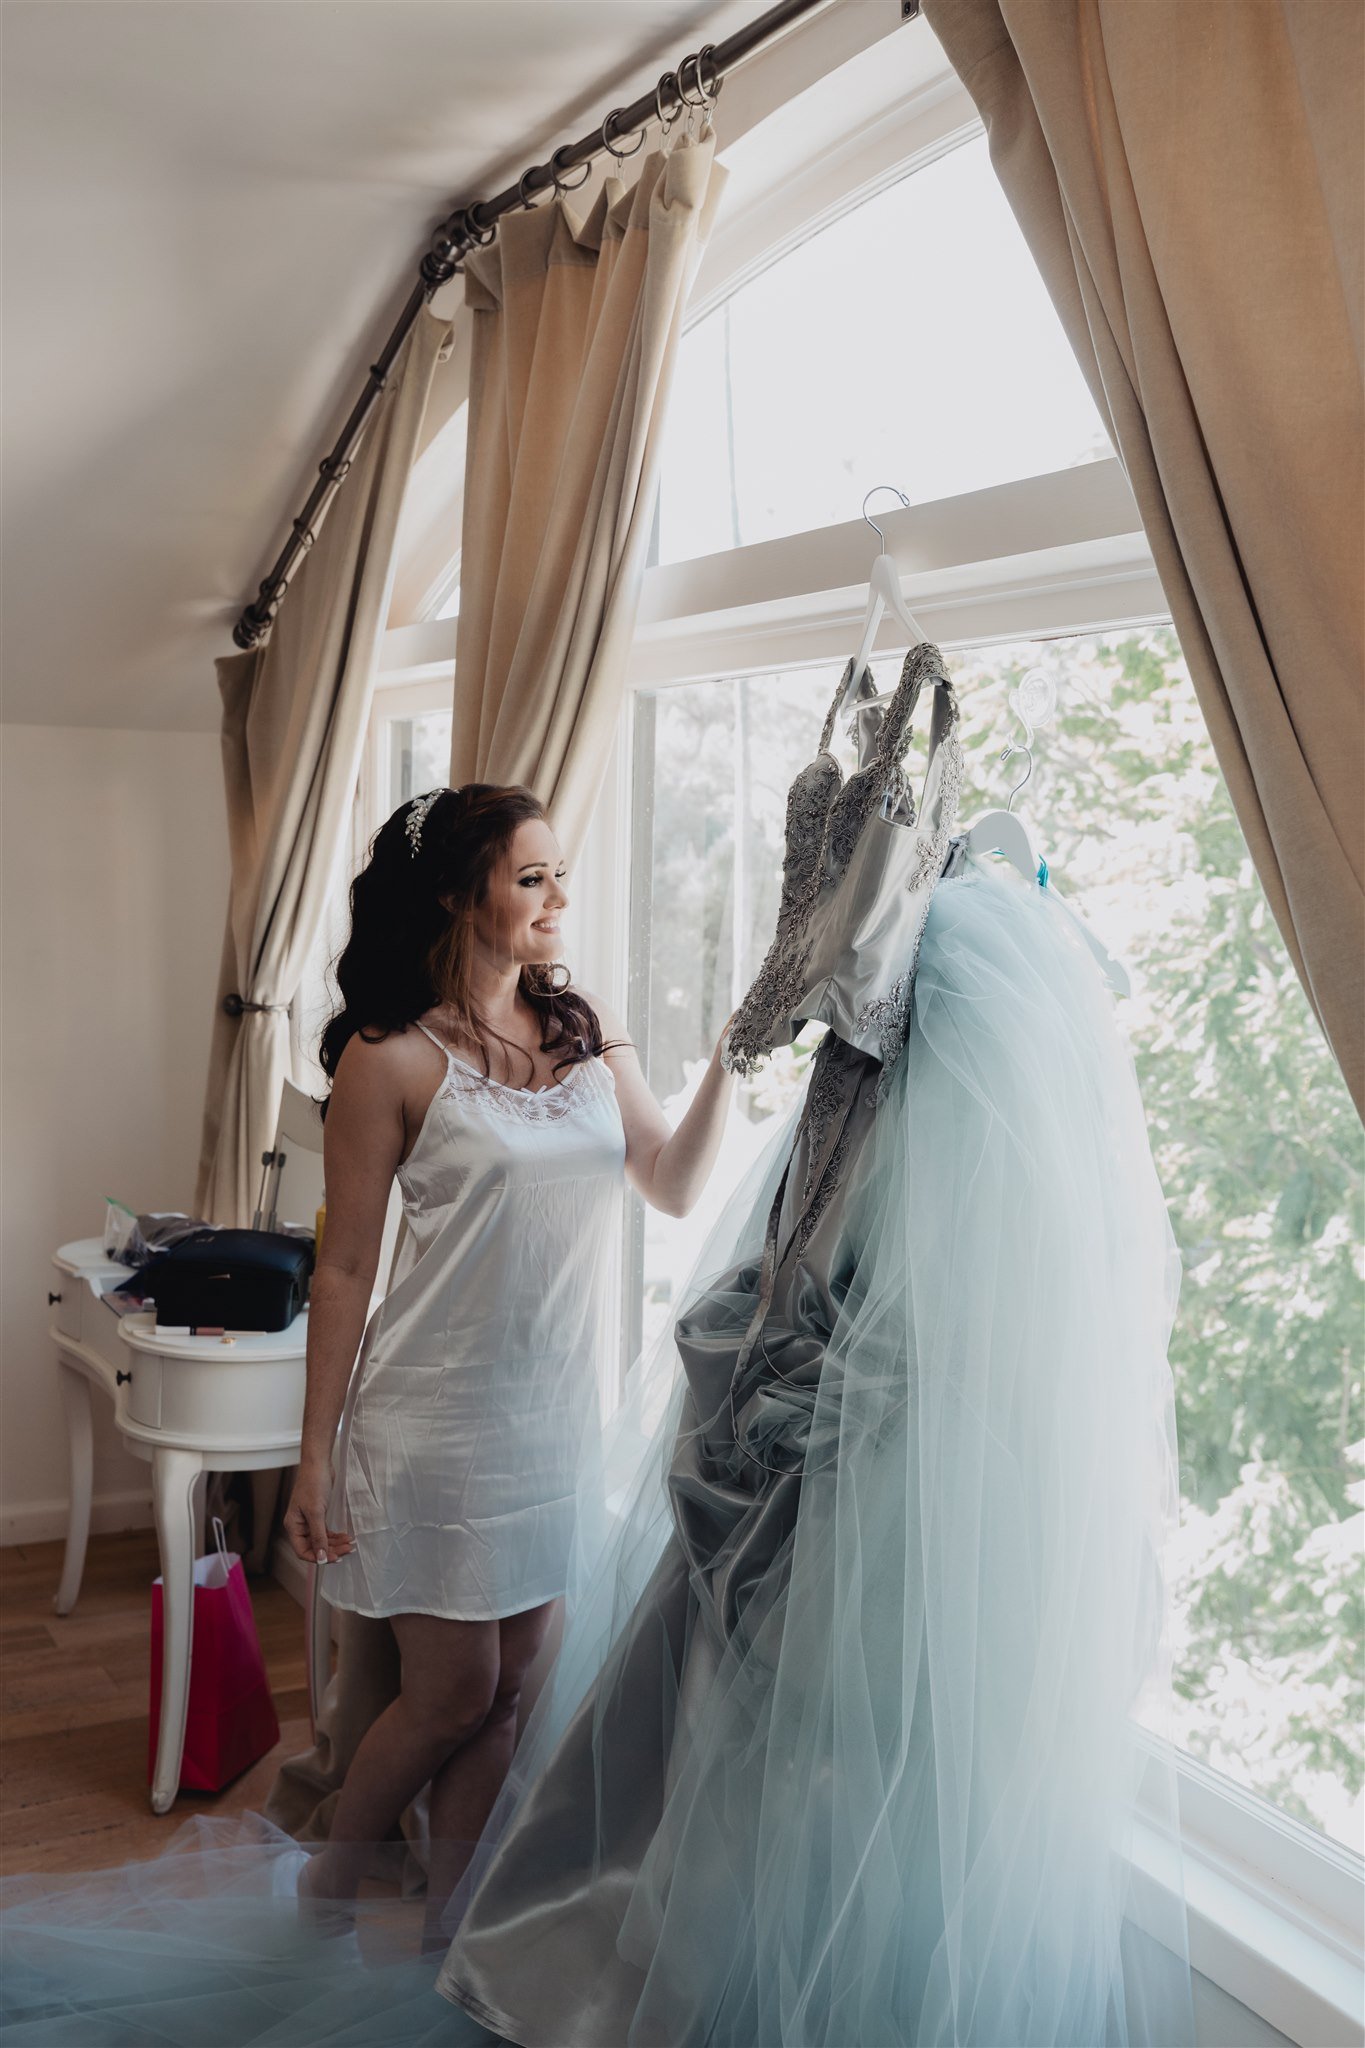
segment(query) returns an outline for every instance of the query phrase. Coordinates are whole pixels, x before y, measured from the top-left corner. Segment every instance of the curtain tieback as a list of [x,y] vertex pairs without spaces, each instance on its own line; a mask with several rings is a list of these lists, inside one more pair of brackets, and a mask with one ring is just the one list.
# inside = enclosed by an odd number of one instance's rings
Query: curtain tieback
[[286,1013],[290,1006],[286,1003],[264,1003],[244,1000],[238,993],[232,992],[223,998],[222,1009],[230,1016],[239,1016],[247,1012],[275,1012]]

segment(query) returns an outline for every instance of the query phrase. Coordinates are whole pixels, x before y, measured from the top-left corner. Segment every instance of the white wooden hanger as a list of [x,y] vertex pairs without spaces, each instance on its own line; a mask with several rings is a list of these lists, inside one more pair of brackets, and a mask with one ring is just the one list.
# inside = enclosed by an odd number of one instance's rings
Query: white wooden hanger
[[[859,645],[850,675],[849,692],[854,692],[868,662],[878,629],[885,613],[889,611],[907,631],[912,647],[928,638],[905,603],[893,560],[886,551],[883,531],[867,514],[867,503],[877,491],[892,490],[907,508],[909,499],[894,485],[873,486],[863,499],[862,516],[878,537],[880,549],[871,569],[867,602]],[[854,698],[846,694],[841,708],[863,710],[872,704],[888,702],[892,692]]]

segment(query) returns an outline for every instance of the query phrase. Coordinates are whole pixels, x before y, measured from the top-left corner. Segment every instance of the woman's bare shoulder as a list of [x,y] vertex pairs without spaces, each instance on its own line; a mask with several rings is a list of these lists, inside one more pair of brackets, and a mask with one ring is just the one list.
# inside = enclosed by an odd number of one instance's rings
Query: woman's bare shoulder
[[402,1095],[435,1064],[438,1055],[429,1038],[414,1024],[396,1028],[364,1027],[356,1031],[344,1046],[333,1081],[334,1094],[338,1086],[349,1093]]

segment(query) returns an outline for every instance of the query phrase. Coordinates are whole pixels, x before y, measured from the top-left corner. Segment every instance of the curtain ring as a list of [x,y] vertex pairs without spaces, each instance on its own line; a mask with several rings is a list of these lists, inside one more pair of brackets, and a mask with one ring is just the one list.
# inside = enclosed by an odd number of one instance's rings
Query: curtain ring
[[526,181],[533,173],[537,167],[533,165],[528,167],[522,174],[518,181],[518,198],[523,209],[531,210],[534,204],[534,196],[528,197],[526,190]]
[[[701,52],[687,54],[681,61],[676,74],[679,98],[682,105],[691,110],[705,109],[708,105],[700,75]],[[687,65],[693,65],[695,72],[695,89],[700,97],[694,98],[688,93],[686,82]]]
[[642,128],[638,133],[633,148],[619,149],[614,146],[608,131],[619,115],[624,112],[625,108],[617,108],[608,114],[603,123],[600,133],[603,148],[618,162],[624,161],[637,153],[643,146],[646,139],[646,130]]
[[[697,52],[684,57],[678,68],[677,77],[679,94],[683,104],[693,111],[707,113],[715,108],[722,81],[716,69],[714,44],[706,44]],[[693,68],[693,87],[697,97],[692,97],[686,89],[686,70],[690,64]],[[709,88],[702,75],[702,66],[710,60],[714,82]]]
[[592,174],[591,162],[585,162],[581,167],[583,175],[569,184],[559,161],[572,147],[572,144],[565,144],[551,154],[549,164],[556,194],[560,196],[578,189],[588,181]]
[[487,246],[496,239],[496,222],[483,227],[474,220],[474,213],[477,202],[474,207],[459,209],[452,219],[458,237],[469,247]]
[[[656,84],[654,93],[656,110],[661,132],[661,140],[665,140],[682,115],[684,104],[676,72],[670,71],[662,76]],[[671,114],[665,114],[662,99],[663,87],[672,84],[675,103]]]

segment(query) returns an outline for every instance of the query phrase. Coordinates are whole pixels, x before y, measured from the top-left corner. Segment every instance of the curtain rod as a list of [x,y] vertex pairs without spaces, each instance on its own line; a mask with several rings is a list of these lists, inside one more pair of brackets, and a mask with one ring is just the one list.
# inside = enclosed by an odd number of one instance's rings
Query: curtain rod
[[[419,265],[419,278],[330,454],[319,464],[319,478],[293,525],[290,539],[233,628],[233,642],[244,651],[255,647],[267,633],[294,572],[313,543],[322,518],[350,468],[366,420],[384,386],[402,344],[424,303],[461,268],[466,252],[491,238],[497,219],[543,191],[562,184],[565,174],[589,163],[621,137],[664,118],[670,101],[675,117],[688,105],[713,96],[723,78],[774,36],[825,0],[781,0],[728,38],[683,59],[676,70],[663,74],[656,86],[626,107],[614,109],[595,131],[554,151],[547,163],[530,166],[517,182],[494,196],[457,209],[441,223]],[[919,12],[919,0],[901,0],[902,15],[908,18]],[[697,99],[690,99],[684,83],[690,69]]]

